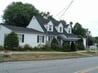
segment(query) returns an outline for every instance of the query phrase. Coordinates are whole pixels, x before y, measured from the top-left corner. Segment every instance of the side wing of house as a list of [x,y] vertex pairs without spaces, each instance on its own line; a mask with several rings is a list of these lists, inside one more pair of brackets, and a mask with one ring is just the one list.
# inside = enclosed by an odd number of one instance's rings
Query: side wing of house
[[4,42],[5,36],[9,34],[11,32],[13,32],[11,30],[2,25],[0,25],[0,45],[3,46],[4,46]]
[[19,45],[22,46],[26,45],[27,44],[32,47],[37,47],[41,45],[45,45],[46,40],[45,42],[45,36],[43,34],[37,33],[17,33],[19,38]]

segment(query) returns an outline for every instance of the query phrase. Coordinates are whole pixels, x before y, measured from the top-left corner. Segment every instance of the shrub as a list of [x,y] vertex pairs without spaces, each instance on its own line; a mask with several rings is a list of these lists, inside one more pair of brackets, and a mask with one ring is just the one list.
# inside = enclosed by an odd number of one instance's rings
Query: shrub
[[26,51],[31,51],[33,48],[27,44],[23,46],[25,47],[23,49]]
[[81,38],[76,44],[77,50],[85,50],[83,43],[83,40]]
[[16,50],[19,45],[19,42],[17,34],[14,32],[12,32],[6,36],[4,42],[4,48],[10,50]]
[[4,47],[2,46],[0,46],[0,51],[3,51],[4,49]]
[[51,47],[47,44],[42,47],[41,48],[42,51],[52,51]]
[[66,52],[70,52],[71,51],[70,44],[69,42],[64,41],[62,47],[62,51]]
[[55,38],[54,37],[51,43],[51,49],[56,50],[54,51],[59,51],[60,49],[59,50],[59,45],[57,39]]
[[74,43],[75,42],[71,42],[71,51],[76,51],[76,47]]

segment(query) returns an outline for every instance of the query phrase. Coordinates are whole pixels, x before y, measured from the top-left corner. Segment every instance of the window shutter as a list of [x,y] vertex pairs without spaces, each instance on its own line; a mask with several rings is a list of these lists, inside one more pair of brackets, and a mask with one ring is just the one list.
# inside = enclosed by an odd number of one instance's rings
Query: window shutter
[[39,43],[39,35],[37,35],[37,43]]
[[22,34],[22,44],[24,41],[24,34]]

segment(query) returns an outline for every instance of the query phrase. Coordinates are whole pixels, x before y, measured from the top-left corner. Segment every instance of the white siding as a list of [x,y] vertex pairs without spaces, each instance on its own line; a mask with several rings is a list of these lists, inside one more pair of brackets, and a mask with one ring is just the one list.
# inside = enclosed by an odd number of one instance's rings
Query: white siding
[[[24,42],[19,42],[19,45],[22,46],[26,45],[27,44],[32,47],[36,47],[40,45],[45,45],[46,41],[46,36],[41,34],[35,34],[31,33],[33,34],[23,33],[16,33],[19,34],[24,34]],[[44,43],[40,42],[42,43],[38,42],[40,43],[37,43],[37,35],[45,36],[44,37]]]
[[40,25],[35,16],[33,16],[28,26],[26,27],[29,28],[30,28],[38,30],[43,32],[43,30]]
[[20,43],[20,45],[23,45],[28,44],[32,47],[37,47],[39,44],[44,45],[45,45],[46,41],[45,35],[44,38],[44,43],[37,43],[37,35],[41,35],[39,34],[25,34],[24,37],[24,43]]
[[5,35],[6,35],[12,32],[11,30],[7,28],[2,25],[0,25],[0,45],[3,46],[4,46],[4,41]]

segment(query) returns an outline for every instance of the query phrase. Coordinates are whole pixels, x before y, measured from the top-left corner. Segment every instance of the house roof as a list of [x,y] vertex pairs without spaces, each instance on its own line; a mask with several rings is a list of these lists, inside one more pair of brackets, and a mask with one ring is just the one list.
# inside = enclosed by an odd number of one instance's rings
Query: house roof
[[40,25],[44,31],[44,32],[47,31],[45,27],[43,26],[49,22],[49,20],[45,19],[44,18],[40,16],[36,16],[36,18]]
[[53,22],[52,23],[55,25],[53,26],[57,26],[61,23],[60,22],[54,19],[49,20]]
[[10,29],[15,32],[19,32],[28,33],[44,33],[37,30],[30,28],[20,27],[8,25],[2,25]]
[[36,18],[38,21],[40,25],[44,31],[45,34],[50,35],[57,35],[57,31],[56,30],[54,26],[53,28],[53,32],[49,31],[48,32],[44,26],[45,25],[51,20],[47,19],[46,19],[40,16],[36,16]]

